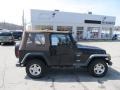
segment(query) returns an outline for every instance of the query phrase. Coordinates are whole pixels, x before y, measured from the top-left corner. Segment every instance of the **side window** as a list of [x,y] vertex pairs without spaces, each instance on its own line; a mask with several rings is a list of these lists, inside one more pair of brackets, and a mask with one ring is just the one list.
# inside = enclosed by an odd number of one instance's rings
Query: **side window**
[[30,34],[28,35],[27,44],[34,43],[34,35],[32,34]]
[[65,35],[60,35],[58,36],[59,40],[59,44],[61,45],[65,45],[67,40],[67,39]]
[[45,38],[44,34],[39,33],[41,34],[33,33],[31,34],[29,34],[27,42],[29,44],[42,45],[46,44],[45,43]]
[[44,34],[36,34],[35,37],[35,44],[40,45],[44,45],[45,43],[45,38]]
[[72,41],[71,40],[69,36],[70,35],[61,35],[59,37],[60,39],[60,43],[67,45],[68,44]]
[[52,34],[51,37],[51,45],[56,45],[54,46],[61,45],[68,45],[69,43],[70,41],[71,43],[71,40],[69,36],[70,35],[60,34]]
[[55,34],[51,35],[51,45],[53,46],[57,46],[59,42],[59,40],[56,34],[54,35]]

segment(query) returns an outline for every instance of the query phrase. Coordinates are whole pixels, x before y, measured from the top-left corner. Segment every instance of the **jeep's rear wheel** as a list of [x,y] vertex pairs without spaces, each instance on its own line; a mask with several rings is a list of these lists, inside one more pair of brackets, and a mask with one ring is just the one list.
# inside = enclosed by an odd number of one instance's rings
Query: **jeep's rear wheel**
[[105,61],[101,60],[96,60],[94,61],[93,61],[89,64],[88,69],[89,73],[92,75],[96,77],[101,77],[105,76],[108,70],[108,67]]
[[46,67],[44,63],[42,61],[38,60],[31,60],[33,61],[29,61],[26,66],[26,72],[28,76],[34,79],[42,77],[45,72],[45,67]]

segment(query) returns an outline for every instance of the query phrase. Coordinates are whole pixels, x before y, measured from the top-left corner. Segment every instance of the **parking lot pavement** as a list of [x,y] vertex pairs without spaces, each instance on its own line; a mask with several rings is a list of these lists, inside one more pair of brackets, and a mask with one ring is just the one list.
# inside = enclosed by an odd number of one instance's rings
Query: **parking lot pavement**
[[89,75],[85,69],[57,69],[49,70],[47,74],[46,72],[46,76],[40,79],[36,79],[34,80],[27,77],[25,72],[25,68],[20,68],[15,66],[17,59],[15,58],[14,51],[14,46],[0,46],[0,90],[119,90],[120,88],[120,42],[82,42],[81,44],[89,45],[98,46],[104,49],[106,49],[109,54],[111,54],[112,58],[113,66],[109,68],[109,70],[106,76],[102,78],[95,78]]

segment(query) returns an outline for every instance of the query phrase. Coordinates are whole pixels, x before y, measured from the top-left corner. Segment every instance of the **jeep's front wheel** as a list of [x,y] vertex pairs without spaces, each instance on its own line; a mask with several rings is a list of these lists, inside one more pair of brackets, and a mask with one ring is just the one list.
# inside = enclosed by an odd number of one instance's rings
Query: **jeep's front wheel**
[[96,77],[101,77],[105,76],[106,72],[107,74],[108,68],[108,67],[105,61],[103,60],[96,60],[94,61],[93,61],[89,64],[88,69],[89,73],[92,75]]
[[26,66],[26,72],[28,76],[34,79],[42,77],[45,72],[45,67],[46,67],[44,63],[42,61],[38,60],[31,60],[33,61],[29,61]]

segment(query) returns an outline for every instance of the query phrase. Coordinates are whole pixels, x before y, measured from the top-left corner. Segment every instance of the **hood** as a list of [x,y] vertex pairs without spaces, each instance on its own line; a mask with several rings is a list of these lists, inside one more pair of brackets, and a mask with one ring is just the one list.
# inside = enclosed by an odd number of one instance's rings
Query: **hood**
[[102,49],[98,47],[85,45],[77,44],[77,48],[81,48],[85,49],[83,48],[90,49],[101,49],[102,51]]
[[80,50],[89,52],[94,53],[98,53],[103,54],[104,53],[105,55],[106,51],[103,49],[98,47],[85,45],[77,44],[77,48]]

